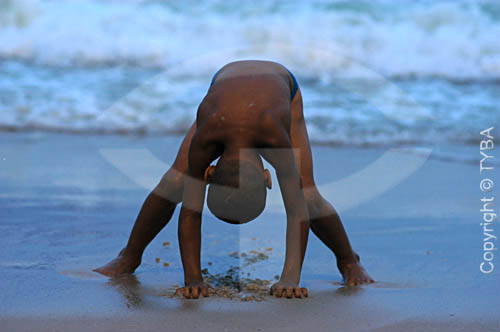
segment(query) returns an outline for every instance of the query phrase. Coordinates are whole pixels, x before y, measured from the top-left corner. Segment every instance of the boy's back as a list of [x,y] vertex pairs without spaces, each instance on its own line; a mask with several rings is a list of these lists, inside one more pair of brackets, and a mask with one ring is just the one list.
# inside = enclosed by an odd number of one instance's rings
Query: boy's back
[[290,111],[291,92],[294,83],[286,69],[277,63],[264,61],[240,61],[231,63],[225,66],[215,75],[207,94],[200,105],[197,114],[197,134],[202,136],[209,140],[218,140],[241,139],[254,140],[257,145],[270,138],[263,135],[271,135],[280,129],[267,127],[282,127],[287,133],[290,129],[291,116]]

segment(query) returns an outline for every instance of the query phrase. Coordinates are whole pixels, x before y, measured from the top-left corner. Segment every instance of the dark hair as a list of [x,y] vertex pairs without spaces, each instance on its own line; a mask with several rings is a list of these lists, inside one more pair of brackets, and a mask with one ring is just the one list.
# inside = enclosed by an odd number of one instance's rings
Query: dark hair
[[254,219],[260,215],[265,208],[266,198],[266,192],[265,179],[262,171],[250,163],[237,160],[220,160],[217,164],[216,168],[211,178],[207,196],[207,205],[210,211],[218,218],[229,223],[236,224],[245,223]]

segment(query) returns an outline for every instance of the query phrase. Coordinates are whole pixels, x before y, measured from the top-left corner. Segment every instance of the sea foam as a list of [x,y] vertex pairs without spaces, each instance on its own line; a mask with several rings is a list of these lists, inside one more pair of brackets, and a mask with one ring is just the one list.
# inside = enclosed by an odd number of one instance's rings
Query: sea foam
[[239,2],[214,0],[176,2],[153,0],[100,1],[94,0],[0,0],[0,128],[22,130],[31,128],[58,131],[140,133],[181,133],[189,127],[213,74],[225,63],[240,59],[266,59],[281,62],[297,75],[304,99],[304,111],[312,141],[327,144],[433,144],[438,142],[475,143],[479,131],[500,121],[498,98],[500,94],[500,2],[494,1],[332,1],[320,0],[304,2],[274,1]]
[[500,16],[500,4],[496,1],[420,1],[324,1],[294,2],[268,1],[264,2],[186,1],[178,4],[167,1],[106,1],[84,0],[66,1],[34,0],[3,0],[0,15],[0,58],[18,59],[54,66],[126,64],[159,67],[197,55],[230,47],[235,48],[234,56],[241,55],[241,49],[252,50],[246,54],[257,55],[274,54],[287,59],[289,65],[313,76],[320,77],[326,73],[349,72],[349,64],[343,58],[351,58],[389,77],[440,77],[452,79],[500,78]]

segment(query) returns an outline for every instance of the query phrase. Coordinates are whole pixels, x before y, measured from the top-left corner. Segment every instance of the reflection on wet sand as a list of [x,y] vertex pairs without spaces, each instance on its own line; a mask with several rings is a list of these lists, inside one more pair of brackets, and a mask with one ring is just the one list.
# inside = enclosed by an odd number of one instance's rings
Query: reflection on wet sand
[[107,283],[115,288],[123,295],[127,308],[132,309],[136,309],[141,307],[144,303],[143,299],[144,293],[140,282],[134,274],[129,275],[124,275],[114,279],[110,279]]

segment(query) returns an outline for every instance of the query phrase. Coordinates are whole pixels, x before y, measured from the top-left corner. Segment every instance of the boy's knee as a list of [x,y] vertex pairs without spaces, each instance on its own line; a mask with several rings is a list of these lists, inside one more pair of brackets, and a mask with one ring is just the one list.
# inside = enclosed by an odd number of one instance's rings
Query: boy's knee
[[304,194],[306,201],[306,203],[309,209],[316,209],[320,208],[323,203],[324,200],[317,190],[304,190]]
[[315,193],[311,193],[308,195],[306,195],[306,200],[310,216],[310,220],[312,223],[323,217],[331,216],[333,215],[337,215],[337,213],[333,206],[326,200],[317,192]]
[[180,202],[182,199],[183,188],[184,182],[184,174],[172,168],[166,172],[159,183],[154,190],[154,193],[158,195],[163,198],[176,202]]

